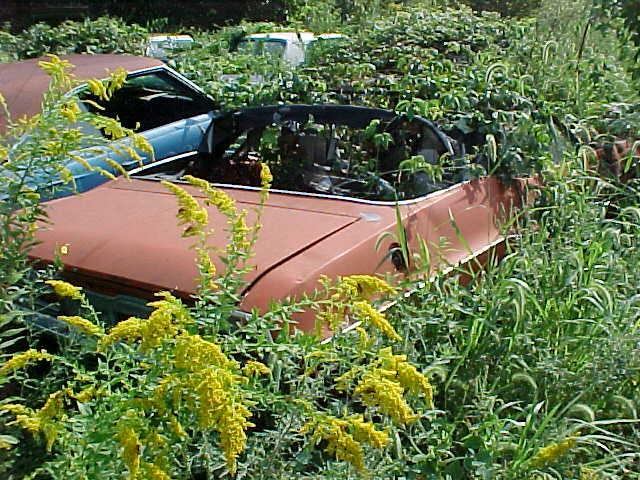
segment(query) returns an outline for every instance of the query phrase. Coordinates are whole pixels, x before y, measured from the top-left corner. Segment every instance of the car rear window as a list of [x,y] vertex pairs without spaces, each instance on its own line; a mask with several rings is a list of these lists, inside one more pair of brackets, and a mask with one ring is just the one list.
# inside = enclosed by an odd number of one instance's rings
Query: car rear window
[[237,49],[238,52],[251,55],[260,55],[271,56],[275,58],[282,58],[287,43],[283,40],[275,39],[244,39],[239,42]]

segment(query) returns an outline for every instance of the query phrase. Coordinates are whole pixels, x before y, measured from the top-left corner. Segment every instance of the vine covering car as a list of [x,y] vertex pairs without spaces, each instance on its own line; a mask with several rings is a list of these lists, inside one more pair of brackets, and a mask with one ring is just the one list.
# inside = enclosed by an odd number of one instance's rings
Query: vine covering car
[[[260,203],[260,165],[265,162],[273,171],[274,183],[261,217],[262,227],[240,304],[240,311],[265,310],[271,300],[301,295],[317,288],[319,277],[355,274],[394,273],[407,269],[407,258],[394,255],[398,247],[386,232],[395,233],[400,218],[410,246],[417,247],[420,239],[431,254],[433,268],[457,263],[487,252],[505,241],[499,224],[519,201],[518,188],[505,186],[495,177],[469,179],[468,167],[460,162],[455,143],[428,120],[378,109],[335,105],[293,105],[248,108],[217,115],[209,124],[198,149],[133,170],[129,179],[117,178],[80,195],[47,202],[48,223],[41,225],[33,255],[41,261],[51,262],[64,244],[63,258],[68,279],[90,291],[99,310],[114,322],[140,312],[156,290],[170,290],[187,300],[196,290],[197,270],[189,239],[183,238],[176,222],[177,200],[161,183],[162,179],[181,185],[197,199],[204,194],[182,180],[188,174],[213,182],[249,213],[249,222],[256,217],[253,208]],[[226,220],[214,207],[208,207],[208,216],[216,232],[224,232]],[[222,233],[209,238],[211,250],[224,249],[227,237]],[[312,329],[312,318],[301,318],[300,328]],[[224,265],[218,262],[218,271],[224,271]]]
[[[97,111],[96,103],[87,100],[97,100],[83,82],[93,78],[101,79],[121,67],[127,72],[126,83],[107,100],[100,99],[100,114],[119,119],[123,126],[135,129],[147,139],[153,148],[154,154],[138,152],[143,161],[136,160],[124,149],[117,149],[118,143],[130,141],[126,138],[112,142],[114,148],[96,148],[91,145],[79,153],[92,167],[98,167],[117,176],[119,172],[114,166],[105,161],[109,157],[128,171],[143,164],[183,155],[196,150],[216,108],[216,103],[198,87],[177,72],[156,59],[126,55],[71,55],[64,58],[74,65],[73,73],[81,85],[69,93],[79,95],[79,109]],[[7,101],[8,110],[14,119],[40,112],[42,98],[49,85],[49,77],[38,65],[40,58],[5,64],[0,64],[0,91]],[[79,162],[71,159],[66,166],[74,177],[76,190],[49,172],[31,172],[30,183],[44,192],[47,197],[58,197],[88,190],[109,180],[96,170],[89,170]],[[102,134],[89,124],[81,126],[87,133]],[[0,113],[0,133],[5,129],[8,119]]]

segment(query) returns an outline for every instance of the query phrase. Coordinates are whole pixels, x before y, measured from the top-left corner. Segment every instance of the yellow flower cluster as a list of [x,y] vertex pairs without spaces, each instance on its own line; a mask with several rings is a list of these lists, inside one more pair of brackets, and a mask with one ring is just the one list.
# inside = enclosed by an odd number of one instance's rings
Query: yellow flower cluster
[[108,81],[109,84],[108,89],[108,93],[111,95],[117,90],[121,88],[125,84],[127,75],[127,71],[122,67],[118,67],[116,70],[110,73]]
[[71,284],[67,282],[58,280],[47,280],[45,283],[51,286],[56,294],[57,295],[62,298],[69,298],[73,300],[82,300],[83,298],[82,289]]
[[94,324],[88,320],[82,317],[78,316],[57,316],[58,320],[62,321],[86,334],[94,336],[102,335],[103,333],[102,328]]
[[223,214],[228,217],[235,217],[236,213],[235,201],[222,190],[214,187],[208,182],[206,180],[188,175],[184,175],[183,179],[192,185],[198,187],[207,197],[205,203],[215,207]]
[[108,92],[106,87],[103,82],[97,79],[91,79],[87,81],[87,83],[89,89],[92,94],[102,100],[108,100],[109,98]]
[[[353,275],[342,277],[338,277],[337,281],[333,286],[327,277],[322,277],[320,282],[327,289],[328,301],[326,306],[318,312],[317,318],[318,330],[322,324],[328,325],[331,330],[336,330],[344,320],[348,308],[355,302],[368,302],[377,296],[397,293],[396,289],[380,278],[368,275]],[[372,324],[376,321],[382,325],[386,323],[388,328],[392,329],[384,317],[380,318],[377,311],[375,316],[369,319]],[[361,303],[360,310],[364,314],[364,308]]]
[[395,341],[400,341],[401,338],[387,319],[384,314],[375,309],[368,301],[357,301],[352,303],[352,312],[357,319],[361,320],[364,324],[371,325],[379,330],[382,334]]
[[103,392],[101,390],[97,390],[93,385],[82,390],[78,393],[71,396],[81,403],[86,403],[97,397],[102,396]]
[[131,134],[130,136],[132,143],[133,147],[146,153],[152,155],[154,154],[153,147],[149,141],[143,136],[138,134]]
[[212,262],[211,257],[209,251],[205,248],[197,248],[197,260],[198,264],[204,273],[211,278],[215,277],[217,270],[214,263]]
[[191,402],[197,405],[196,409],[199,426],[204,430],[212,429],[218,432],[220,439],[220,445],[225,457],[229,471],[235,473],[237,456],[245,449],[247,437],[245,432],[247,428],[254,426],[248,419],[252,414],[244,404],[236,391],[236,385],[240,379],[229,370],[212,366],[189,376],[189,387],[194,395]]
[[362,402],[369,407],[377,407],[380,412],[390,417],[399,424],[408,424],[413,422],[419,418],[412,410],[404,398],[404,388],[397,382],[386,377],[383,371],[377,369],[365,374],[354,390],[354,395],[361,398]]
[[44,350],[29,349],[27,351],[16,354],[6,362],[0,366],[0,375],[6,375],[25,366],[29,363],[45,360],[51,361],[55,357]]
[[36,415],[34,410],[20,404],[6,404],[0,406],[0,412],[6,412],[15,415],[16,419],[14,422],[11,422],[7,425],[16,424],[33,434],[37,434],[40,430],[40,422]]
[[110,329],[109,333],[100,339],[98,345],[100,350],[103,350],[107,347],[116,343],[123,341],[127,343],[132,343],[138,340],[141,336],[141,330],[145,320],[135,317],[131,317],[128,319],[120,322]]
[[230,369],[237,368],[237,363],[226,356],[222,350],[217,344],[208,341],[197,335],[185,334],[177,338],[174,352],[175,366],[179,369],[195,372],[206,368],[209,366],[217,366],[226,369]]
[[267,366],[260,362],[255,361],[251,360],[246,363],[243,368],[243,373],[245,377],[249,377],[261,375],[268,375],[272,372]]
[[376,430],[373,424],[365,421],[361,414],[345,419],[341,419],[328,415],[319,415],[311,421],[304,425],[302,432],[306,433],[313,431],[311,439],[313,444],[317,444],[323,440],[327,442],[326,452],[335,457],[339,461],[345,461],[349,463],[362,473],[366,472],[362,443],[367,443],[376,448],[381,449],[387,446],[389,442],[388,434],[384,431]]
[[129,472],[129,479],[134,480],[135,479],[140,468],[140,461],[142,445],[141,444],[137,433],[130,427],[122,427],[118,434],[118,439],[122,447],[122,458]]
[[11,443],[0,438],[0,450],[8,450],[12,449],[14,445]]
[[70,100],[63,103],[60,107],[60,114],[70,123],[74,123],[77,121],[77,117],[81,112],[80,108],[75,100]]
[[53,54],[47,54],[49,61],[39,61],[38,66],[48,75],[52,78],[54,84],[58,85],[62,89],[66,91],[70,88],[72,75],[69,72],[73,66],[68,60],[64,60]]
[[184,237],[194,236],[203,234],[208,224],[208,211],[203,207],[201,207],[195,198],[182,188],[167,181],[160,182],[177,197],[179,208],[177,216],[179,220],[179,224],[187,227],[183,233]]
[[261,166],[260,179],[261,177],[261,187],[265,189],[269,188],[273,180],[273,176],[268,165],[266,163],[262,163]]
[[364,351],[365,350],[369,347],[370,343],[370,339],[368,334],[365,329],[361,327],[356,327],[355,331],[358,335],[358,347],[360,351]]
[[554,462],[566,454],[576,446],[578,437],[576,436],[570,436],[559,442],[547,446],[540,449],[536,455],[531,460],[532,465],[536,467],[541,467]]
[[170,415],[169,420],[169,426],[171,431],[179,438],[183,439],[187,437],[187,434],[182,425],[175,415]]
[[150,480],[171,480],[171,476],[162,469],[157,465],[153,463],[143,465],[145,474],[144,478]]
[[360,397],[363,403],[370,407],[377,407],[380,411],[394,419],[397,423],[404,424],[410,423],[419,418],[411,409],[404,397],[405,390],[422,395],[428,408],[433,408],[433,389],[428,379],[408,362],[405,355],[394,355],[391,348],[387,347],[378,351],[378,358],[371,364],[366,367],[354,367],[336,380],[336,389],[346,391],[351,383],[361,376],[354,391],[354,395]]
[[429,409],[434,408],[433,401],[433,388],[429,380],[412,365],[407,360],[406,355],[394,355],[391,348],[389,347],[380,350],[379,354],[378,363],[383,371],[391,371],[402,386],[406,388],[413,393],[422,394]]
[[168,292],[160,292],[155,294],[165,299],[148,303],[148,305],[155,308],[147,320],[132,317],[115,325],[108,333],[99,340],[99,348],[103,349],[115,343],[122,341],[129,343],[141,340],[141,350],[146,351],[158,347],[163,340],[174,337],[188,324],[193,322],[188,311],[181,301],[173,296]]
[[[218,345],[199,336],[184,332],[175,339],[173,355],[174,372],[162,379],[155,391],[150,404],[161,412],[181,410],[185,404],[189,411],[195,412],[199,428],[204,431],[213,430],[218,433],[222,450],[226,460],[228,470],[233,474],[236,469],[236,458],[246,447],[246,430],[253,425],[248,419],[252,416],[242,392],[238,387],[248,379],[238,374],[240,364],[226,356]],[[177,418],[170,415],[168,428],[179,437],[183,438],[186,434]],[[261,374],[267,367],[258,362],[248,363],[248,369]]]
[[35,435],[41,433],[45,438],[47,451],[51,451],[53,445],[62,427],[56,420],[62,414],[64,403],[64,398],[70,393],[66,390],[61,390],[50,395],[43,407],[37,411],[20,404],[7,404],[0,406],[0,412],[5,411],[15,415],[15,421],[7,423],[10,425],[15,424]]
[[228,252],[237,251],[248,252],[251,246],[249,238],[250,229],[246,226],[246,210],[244,210],[236,215],[234,219],[230,221],[231,227],[231,232],[232,240],[227,248]]

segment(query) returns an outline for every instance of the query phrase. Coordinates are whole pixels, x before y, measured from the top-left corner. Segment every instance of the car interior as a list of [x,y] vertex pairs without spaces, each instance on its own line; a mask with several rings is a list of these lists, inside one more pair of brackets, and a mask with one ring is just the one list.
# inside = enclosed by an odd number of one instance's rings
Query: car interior
[[[195,90],[191,89],[165,71],[154,71],[128,77],[126,82],[120,89],[116,90],[108,101],[101,100],[86,89],[80,96],[81,100],[92,100],[83,104],[91,111],[113,118],[118,118],[123,126],[142,132],[184,119],[214,110],[216,106],[214,102],[204,95]],[[104,110],[98,109],[93,103],[100,105]]]
[[134,175],[138,178],[177,181],[187,174],[221,184],[260,187],[261,163],[266,163],[271,169],[274,179],[272,187],[281,190],[333,195],[380,201],[406,200],[423,196],[460,181],[465,172],[455,166],[456,156],[451,141],[431,123],[419,117],[410,118],[383,110],[340,106],[298,106],[285,107],[261,107],[241,110],[218,116],[212,122],[196,155],[148,166]]

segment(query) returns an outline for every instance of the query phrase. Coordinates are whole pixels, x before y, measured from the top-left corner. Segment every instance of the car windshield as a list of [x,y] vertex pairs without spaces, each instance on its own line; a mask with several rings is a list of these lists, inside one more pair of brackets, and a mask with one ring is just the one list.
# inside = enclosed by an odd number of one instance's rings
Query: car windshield
[[250,38],[248,39],[244,39],[239,42],[237,49],[238,52],[251,55],[260,55],[271,56],[277,58],[282,58],[286,45],[286,41],[278,39],[259,38],[259,39]]
[[179,181],[182,176],[188,174],[216,183],[256,187],[260,185],[261,163],[270,166],[274,179],[273,188],[290,191],[334,195],[376,201],[406,200],[423,196],[464,180],[469,173],[454,154],[450,140],[431,123],[418,117],[410,118],[383,110],[343,106],[291,106],[251,108],[218,116],[210,126],[196,158],[182,159],[177,164],[152,167],[139,174],[149,179]]
[[[146,73],[130,76],[122,87],[114,93],[108,101],[101,100],[86,89],[80,96],[81,100],[91,100],[92,102],[83,102],[90,111],[114,118],[118,118],[123,126],[144,131],[214,110],[217,106],[209,98],[179,80],[167,72],[161,71],[154,71]],[[100,105],[104,110],[97,109],[93,102]]]

